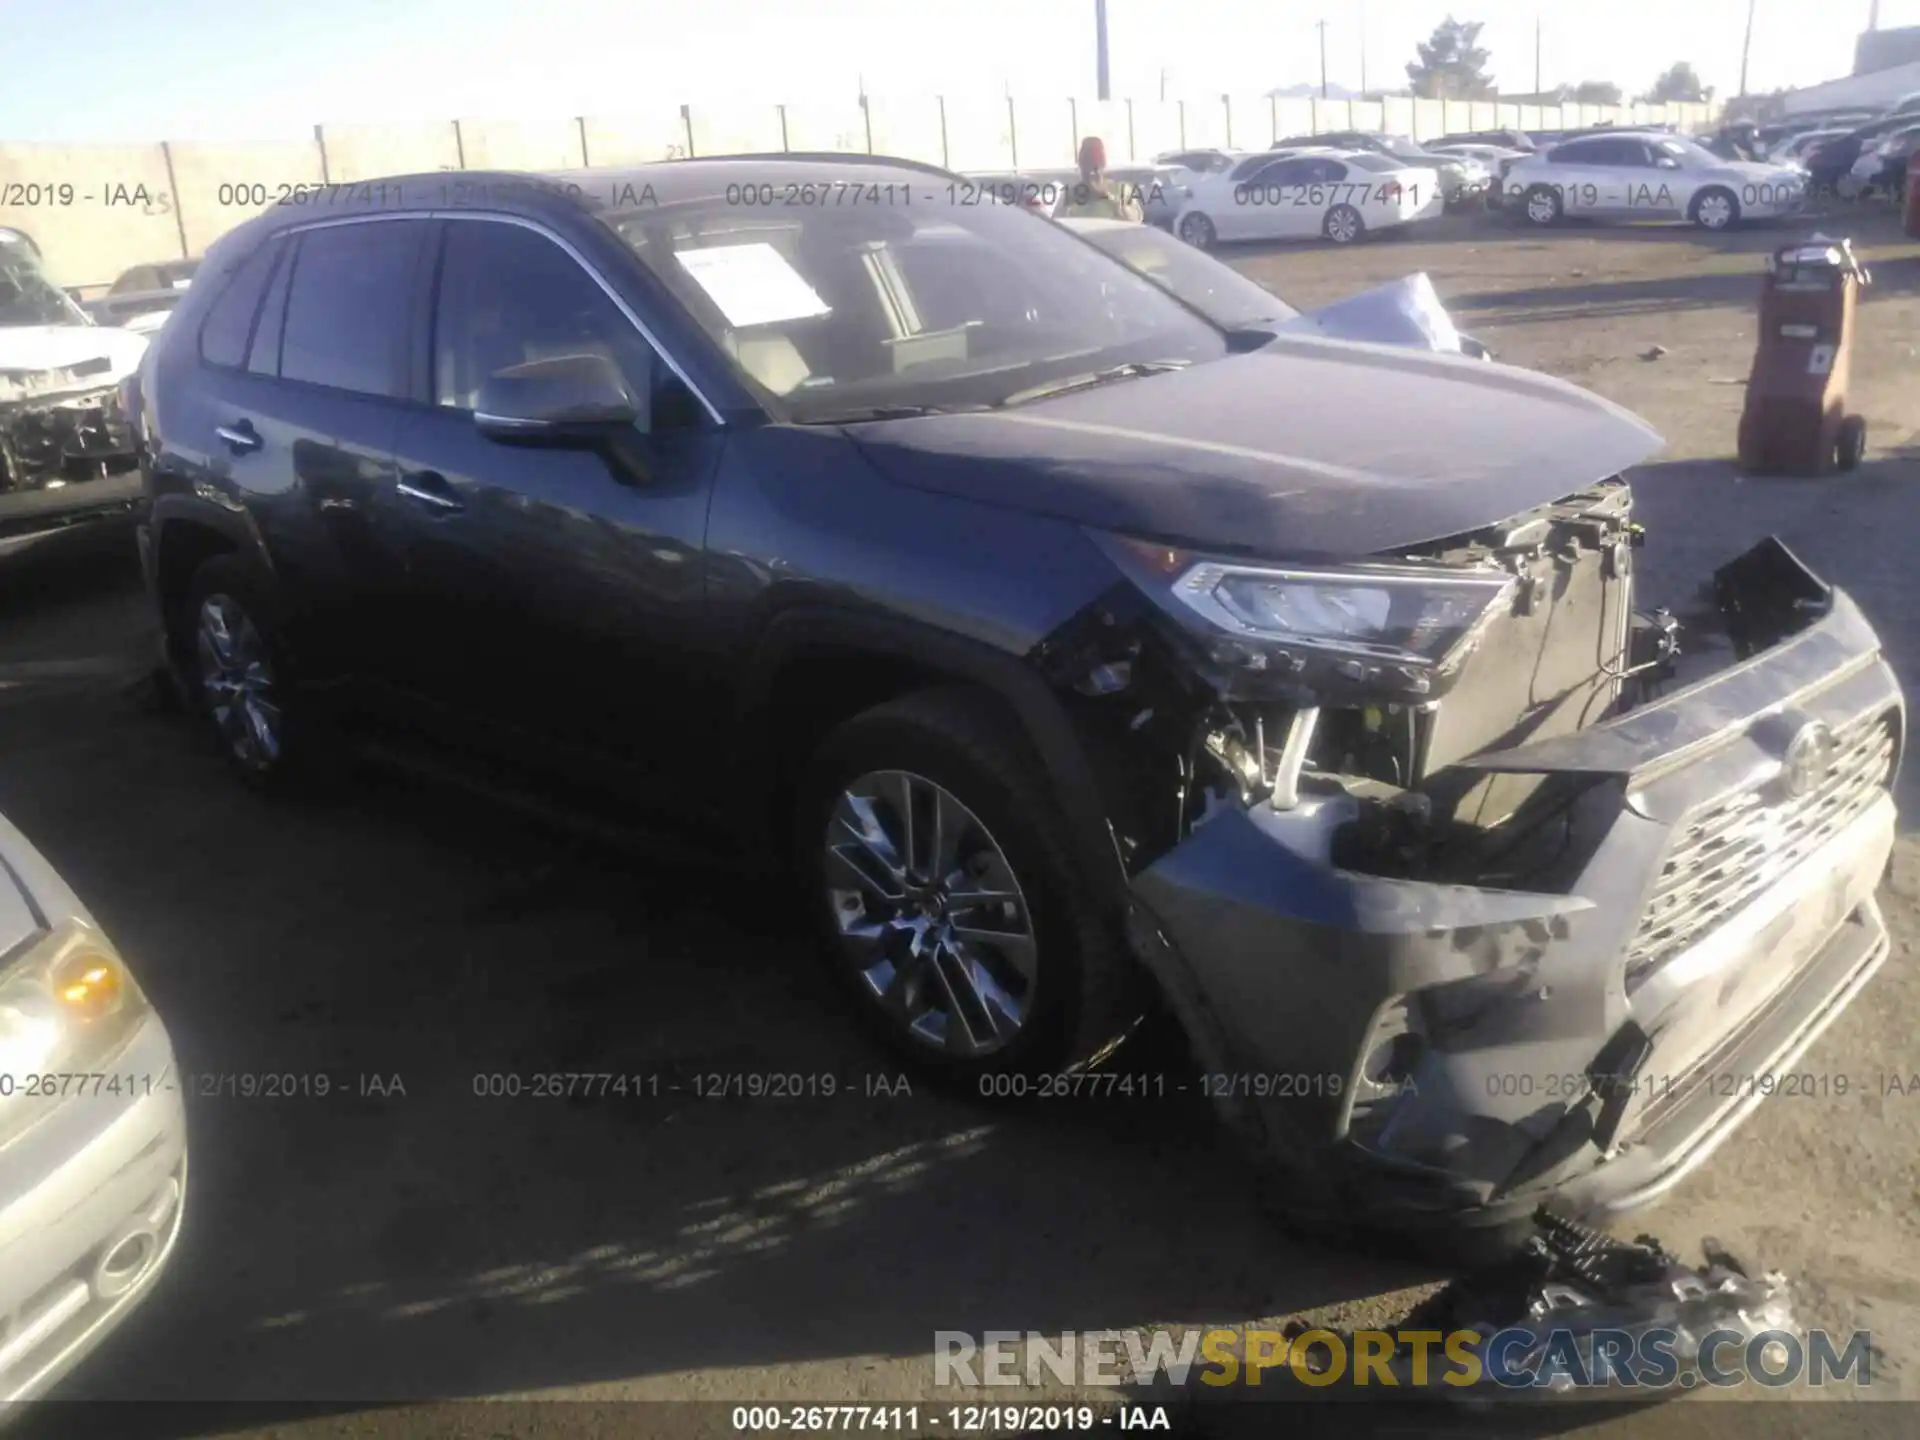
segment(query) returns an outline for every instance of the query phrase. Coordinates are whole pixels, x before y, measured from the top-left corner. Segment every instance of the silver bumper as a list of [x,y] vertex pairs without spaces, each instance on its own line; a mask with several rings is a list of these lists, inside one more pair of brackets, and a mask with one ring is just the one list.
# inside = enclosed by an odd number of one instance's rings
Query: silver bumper
[[16,1406],[45,1393],[125,1319],[157,1282],[177,1242],[184,1213],[187,1174],[184,1113],[169,1039],[158,1018],[150,1018],[125,1052],[113,1062],[113,1074],[132,1083],[122,1094],[74,1094],[0,1155],[0,1424],[14,1416]]

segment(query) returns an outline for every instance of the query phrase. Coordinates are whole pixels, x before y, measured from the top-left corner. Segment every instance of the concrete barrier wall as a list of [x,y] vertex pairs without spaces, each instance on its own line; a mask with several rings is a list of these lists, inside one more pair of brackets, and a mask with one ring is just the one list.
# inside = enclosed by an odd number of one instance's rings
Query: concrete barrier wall
[[1105,140],[1111,164],[1142,163],[1173,149],[1215,147],[1261,148],[1286,135],[1349,128],[1376,129],[1427,139],[1455,130],[1568,128],[1605,122],[1705,127],[1715,113],[1707,105],[1531,106],[1391,97],[1370,103],[1247,94],[1183,100],[1098,100],[1086,97],[973,94],[964,96],[870,96],[863,100],[647,106],[628,112],[534,120],[471,118],[413,125],[323,125],[310,142],[209,144],[182,142],[105,146],[0,144],[0,223],[32,235],[58,284],[101,286],[132,265],[201,252],[226,229],[273,203],[299,203],[303,188],[411,173],[487,168],[536,170],[627,165],[700,155],[791,150],[895,155],[964,171],[1071,168],[1080,138],[1093,133]]

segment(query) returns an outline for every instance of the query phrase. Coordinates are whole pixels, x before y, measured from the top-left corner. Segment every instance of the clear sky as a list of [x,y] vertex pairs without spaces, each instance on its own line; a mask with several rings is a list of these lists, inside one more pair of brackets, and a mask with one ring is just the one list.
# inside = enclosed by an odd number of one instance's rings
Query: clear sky
[[[41,0],[0,0],[0,142],[284,138],[310,133],[312,123],[618,112],[650,104],[743,98],[774,101],[852,96],[862,78],[874,94],[1001,92],[1090,95],[1094,92],[1093,0],[339,0],[92,0],[76,9]],[[1364,35],[1368,83],[1400,85],[1416,43],[1449,13],[1483,23],[1491,70],[1504,90],[1534,89],[1535,21],[1540,20],[1543,84],[1609,79],[1635,94],[1668,65],[1683,58],[1724,95],[1736,91],[1747,0],[1153,0],[1150,0],[1109,0],[1113,94],[1138,96],[1175,95],[1242,93],[1319,79],[1317,20],[1326,18],[1329,79],[1358,88]],[[1846,74],[1869,0],[1759,0],[1748,88],[1814,83]],[[1882,26],[1920,24],[1920,0],[1881,0]]]

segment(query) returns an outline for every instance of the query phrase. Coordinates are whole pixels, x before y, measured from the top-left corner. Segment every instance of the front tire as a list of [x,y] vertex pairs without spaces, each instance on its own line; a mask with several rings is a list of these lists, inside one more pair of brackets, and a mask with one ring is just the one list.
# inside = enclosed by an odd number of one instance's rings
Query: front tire
[[282,789],[306,772],[313,745],[292,685],[292,669],[276,618],[277,610],[269,583],[238,555],[219,555],[199,565],[171,618],[175,653],[181,657],[190,700],[224,758],[248,786],[265,791]]
[[1323,235],[1334,244],[1347,245],[1357,243],[1365,237],[1367,230],[1365,222],[1359,211],[1350,205],[1342,204],[1330,208],[1323,221]]
[[1714,186],[1703,190],[1695,197],[1690,208],[1690,218],[1697,227],[1718,233],[1734,228],[1739,222],[1741,213],[1738,198],[1724,187]]
[[798,788],[793,847],[825,959],[875,1036],[905,1062],[940,1080],[977,1086],[996,1073],[1048,1073],[1090,1063],[1111,1049],[1138,1011],[1135,970],[1115,918],[1096,903],[1044,774],[1017,725],[981,692],[959,687],[923,691],[869,710],[833,731],[811,760]]
[[1176,226],[1178,238],[1200,250],[1212,249],[1218,240],[1216,227],[1207,215],[1196,211],[1182,216]]
[[1529,223],[1538,226],[1551,226],[1559,223],[1565,217],[1562,199],[1552,186],[1537,184],[1528,188],[1523,199],[1522,212]]

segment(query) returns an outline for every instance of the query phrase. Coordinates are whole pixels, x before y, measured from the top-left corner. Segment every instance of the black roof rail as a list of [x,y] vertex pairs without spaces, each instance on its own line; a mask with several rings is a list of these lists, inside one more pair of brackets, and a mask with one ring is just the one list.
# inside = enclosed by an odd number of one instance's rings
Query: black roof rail
[[812,152],[783,151],[779,152],[748,152],[682,157],[658,163],[681,164],[712,160],[795,161],[814,163],[859,163],[911,169],[952,179],[963,178],[959,173],[947,167],[904,157],[880,155],[866,152]]

